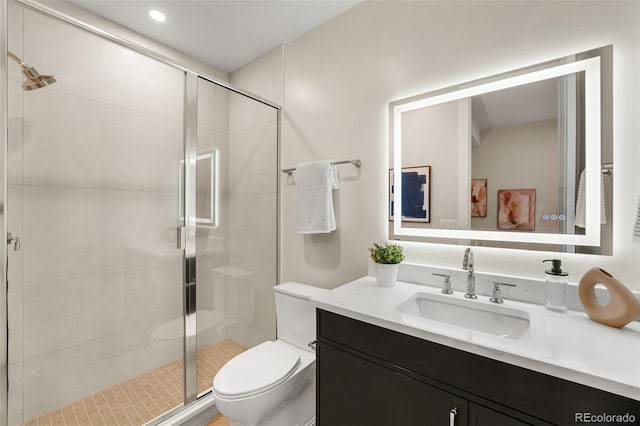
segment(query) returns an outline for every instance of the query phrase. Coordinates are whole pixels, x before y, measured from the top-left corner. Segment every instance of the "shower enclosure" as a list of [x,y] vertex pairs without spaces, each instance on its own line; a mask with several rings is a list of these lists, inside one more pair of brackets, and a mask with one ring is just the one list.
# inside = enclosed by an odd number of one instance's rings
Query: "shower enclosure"
[[[191,404],[209,392],[215,372],[229,359],[245,349],[275,337],[275,311],[271,287],[278,282],[277,255],[279,107],[236,88],[222,79],[205,75],[39,5],[24,1],[6,2],[7,35],[0,35],[2,77],[8,109],[2,120],[8,131],[3,188],[4,231],[11,236],[6,247],[6,313],[0,311],[8,329],[7,363],[8,395],[2,398],[0,425],[80,424],[145,424]],[[6,60],[8,52],[56,80],[31,91],[24,91],[20,65]]]

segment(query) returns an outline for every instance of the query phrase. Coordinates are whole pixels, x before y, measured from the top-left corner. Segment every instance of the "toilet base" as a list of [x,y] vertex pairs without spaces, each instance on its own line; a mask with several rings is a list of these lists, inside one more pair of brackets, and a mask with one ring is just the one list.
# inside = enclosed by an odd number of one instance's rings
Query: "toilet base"
[[315,399],[315,380],[308,380],[307,384],[299,395],[293,400],[283,406],[277,408],[275,412],[266,418],[262,422],[255,424],[250,424],[231,419],[230,426],[311,426],[315,425],[315,407],[316,403]]

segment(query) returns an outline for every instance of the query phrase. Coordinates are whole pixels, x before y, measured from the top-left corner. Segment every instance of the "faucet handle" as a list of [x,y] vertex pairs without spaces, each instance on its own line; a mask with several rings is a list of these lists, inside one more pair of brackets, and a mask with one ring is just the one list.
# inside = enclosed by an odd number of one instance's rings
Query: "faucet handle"
[[433,275],[445,278],[444,279],[443,288],[441,291],[445,294],[453,294],[453,292],[451,288],[451,283],[450,279],[451,275],[447,274],[433,273],[431,274]]
[[494,281],[492,296],[490,299],[491,302],[500,304],[504,302],[502,298],[501,297],[501,286],[517,287],[513,284]]
[[471,248],[467,248],[465,251],[463,261],[462,269],[467,271],[472,274],[474,273],[474,261],[473,252]]

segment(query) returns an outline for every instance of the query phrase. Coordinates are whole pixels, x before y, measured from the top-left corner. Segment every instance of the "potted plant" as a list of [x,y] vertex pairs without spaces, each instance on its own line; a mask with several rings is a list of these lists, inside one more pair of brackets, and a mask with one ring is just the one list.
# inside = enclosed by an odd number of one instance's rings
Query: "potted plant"
[[391,287],[395,284],[397,278],[400,262],[404,261],[404,256],[402,247],[396,244],[384,244],[384,246],[374,243],[372,247],[369,248],[370,254],[370,259],[375,263],[376,277],[377,284],[380,286]]

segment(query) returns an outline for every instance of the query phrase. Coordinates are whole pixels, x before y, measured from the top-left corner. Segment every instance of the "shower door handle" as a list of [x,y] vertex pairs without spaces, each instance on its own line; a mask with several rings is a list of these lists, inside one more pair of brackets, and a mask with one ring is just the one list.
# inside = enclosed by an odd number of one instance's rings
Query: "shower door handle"
[[177,248],[180,250],[184,250],[186,245],[186,228],[182,226],[178,226],[180,227],[177,227],[177,240],[176,238]]
[[14,236],[11,232],[7,232],[7,244],[9,245],[13,243],[13,250],[15,251],[19,251],[21,247],[20,237]]

